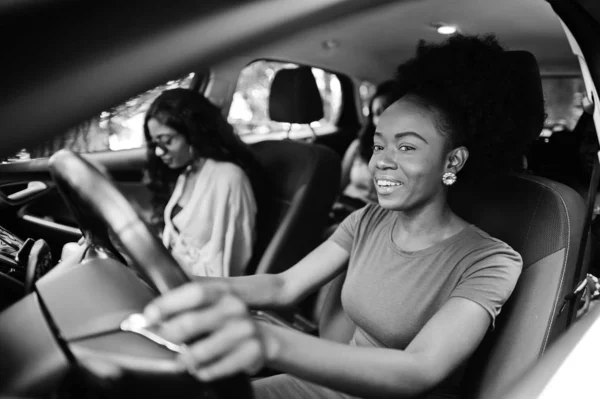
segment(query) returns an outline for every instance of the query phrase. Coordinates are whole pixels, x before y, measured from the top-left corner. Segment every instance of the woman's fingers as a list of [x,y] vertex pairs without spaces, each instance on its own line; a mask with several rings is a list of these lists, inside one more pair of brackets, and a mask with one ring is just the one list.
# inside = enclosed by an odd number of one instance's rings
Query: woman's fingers
[[186,347],[180,358],[188,370],[202,380],[208,381],[243,372],[254,373],[264,365],[266,353],[261,331],[248,312],[246,305],[238,298],[230,293],[227,284],[221,281],[210,282],[193,282],[176,289],[155,300],[146,307],[144,313],[150,324],[156,324],[160,335],[172,342],[185,343]]
[[205,381],[211,381],[217,379],[234,375],[243,372],[250,374],[254,374],[261,369],[265,362],[264,352],[262,346],[258,340],[250,340],[245,341],[223,356],[210,363],[198,368],[187,369],[199,379]]
[[210,306],[191,311],[187,311],[176,315],[160,324],[160,334],[167,339],[176,342],[188,343],[203,336],[223,328],[229,320],[234,320],[241,317],[246,317],[247,313],[246,306],[238,299],[230,295],[222,295],[217,302]]
[[146,306],[144,313],[147,320],[151,325],[168,319],[177,314],[187,311],[206,307],[218,301],[228,290],[227,284],[215,281],[215,282],[206,281],[198,282],[197,281],[186,284],[171,291],[159,297]]
[[188,353],[189,357],[186,363],[196,369],[210,364],[225,356],[235,348],[247,342],[256,342],[260,344],[260,339],[257,328],[251,320],[241,319],[229,321],[223,328],[209,336],[196,342],[192,345],[188,345]]

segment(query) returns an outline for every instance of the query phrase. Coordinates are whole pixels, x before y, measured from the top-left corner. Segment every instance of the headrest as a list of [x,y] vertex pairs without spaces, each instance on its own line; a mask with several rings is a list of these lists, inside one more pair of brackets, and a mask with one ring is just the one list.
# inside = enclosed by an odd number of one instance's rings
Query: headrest
[[[538,64],[533,54],[526,51],[506,51],[506,58],[507,65],[511,73],[510,87],[517,95],[512,97],[524,105],[514,107],[516,113],[515,117],[523,123],[522,128],[523,133],[522,138],[527,146],[540,136],[544,121],[544,99],[541,78]],[[539,107],[533,111],[532,107]]]
[[269,100],[269,115],[271,120],[279,122],[305,124],[320,120],[324,116],[322,99],[310,67],[304,66],[293,69],[282,69],[277,72],[272,82]]

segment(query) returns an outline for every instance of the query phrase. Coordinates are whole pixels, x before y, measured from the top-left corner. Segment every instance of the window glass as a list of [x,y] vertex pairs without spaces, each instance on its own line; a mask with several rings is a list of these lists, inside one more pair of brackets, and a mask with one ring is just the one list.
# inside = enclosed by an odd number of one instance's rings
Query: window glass
[[565,184],[583,193],[588,187],[594,157],[596,156],[596,140],[594,130],[583,130],[575,134],[571,134],[583,112],[583,101],[586,97],[583,80],[579,77],[543,77],[542,82],[547,116],[544,127],[538,139],[531,144],[525,160],[525,167],[536,174]]
[[361,107],[362,113],[364,117],[368,117],[370,112],[369,106],[371,99],[375,93],[376,89],[376,85],[368,81],[363,81],[359,87],[359,94],[361,103]]
[[39,145],[24,149],[5,160],[9,162],[50,156],[60,149],[67,148],[77,152],[85,152],[85,153],[111,150],[115,151],[142,147],[144,143],[143,126],[143,119],[146,111],[152,102],[162,91],[179,87],[189,88],[195,73],[192,73],[179,79],[172,80],[136,96],[117,106],[105,111],[65,133]]
[[[291,138],[311,137],[312,132],[309,126],[298,124],[291,124],[270,121],[268,110],[268,102],[271,84],[276,72],[285,68],[297,68],[298,64],[259,60],[248,65],[241,71],[233,97],[228,117],[228,121],[235,127],[237,132],[245,142],[255,142],[270,139],[280,139],[286,137],[289,129]],[[317,134],[323,133],[334,127],[341,110],[342,96],[340,82],[336,75],[317,68],[311,68],[323,100],[324,108],[324,117],[319,121],[313,122],[312,126]]]
[[548,137],[552,135],[552,131],[563,130],[573,130],[577,122],[583,111],[582,105],[582,101],[586,96],[584,83],[582,77],[544,77],[542,80],[547,116],[545,127],[541,137]]

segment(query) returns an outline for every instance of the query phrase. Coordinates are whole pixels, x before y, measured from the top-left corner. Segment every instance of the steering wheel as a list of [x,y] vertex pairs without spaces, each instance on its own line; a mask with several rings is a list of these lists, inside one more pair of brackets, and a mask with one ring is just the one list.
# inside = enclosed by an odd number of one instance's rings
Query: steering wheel
[[121,244],[125,252],[134,262],[134,266],[161,294],[190,281],[186,274],[164,246],[152,232],[127,200],[104,173],[80,156],[68,150],[61,150],[50,159],[49,168],[56,185],[76,219],[86,241],[107,249],[114,249],[108,234],[109,229]]
[[49,160],[49,169],[57,187],[77,219],[87,240],[99,240],[101,245],[109,246],[108,230],[112,231],[137,270],[151,286],[145,283],[130,269],[113,259],[97,257],[63,270],[57,268],[36,282],[34,292],[0,314],[0,346],[3,356],[0,366],[0,395],[33,396],[53,394],[60,387],[81,387],[84,381],[114,397],[136,395],[219,398],[252,398],[251,388],[247,377],[239,375],[208,384],[197,381],[177,361],[177,355],[143,336],[123,330],[121,323],[128,315],[139,312],[157,293],[164,293],[189,281],[188,276],[107,176],[79,155],[62,149]]

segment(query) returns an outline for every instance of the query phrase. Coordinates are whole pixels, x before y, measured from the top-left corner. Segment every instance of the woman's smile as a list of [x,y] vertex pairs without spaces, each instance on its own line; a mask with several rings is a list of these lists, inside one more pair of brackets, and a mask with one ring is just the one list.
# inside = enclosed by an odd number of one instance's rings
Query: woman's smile
[[387,195],[391,194],[402,187],[404,183],[392,177],[386,176],[376,176],[374,179],[376,190],[379,195]]

